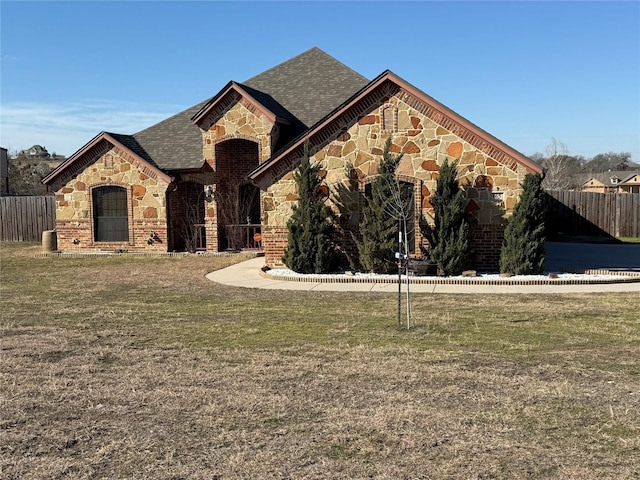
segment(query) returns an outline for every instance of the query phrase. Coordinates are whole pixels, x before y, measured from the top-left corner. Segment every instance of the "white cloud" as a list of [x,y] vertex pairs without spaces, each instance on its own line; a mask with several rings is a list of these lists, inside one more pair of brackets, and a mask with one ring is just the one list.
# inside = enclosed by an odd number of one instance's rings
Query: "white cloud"
[[107,131],[125,134],[133,134],[158,122],[180,111],[181,107],[170,105],[161,105],[143,106],[131,103],[96,100],[89,100],[81,102],[62,104],[51,104],[24,102],[5,103],[0,106],[0,145],[11,150],[21,150],[36,144],[45,146],[50,153],[54,152],[69,156],[102,131]]

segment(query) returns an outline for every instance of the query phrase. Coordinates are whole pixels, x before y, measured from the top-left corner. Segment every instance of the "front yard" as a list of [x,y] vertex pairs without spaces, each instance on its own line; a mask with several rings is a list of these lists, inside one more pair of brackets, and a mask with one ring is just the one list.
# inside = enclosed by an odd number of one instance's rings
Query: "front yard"
[[213,284],[204,275],[241,257],[192,256],[172,258],[35,258],[39,245],[2,244],[0,302],[0,477],[8,479],[134,478],[138,479],[327,478],[634,478],[640,474],[640,365],[640,330],[637,294],[513,295],[413,295],[412,308],[418,326],[409,332],[396,328],[396,297],[392,294],[300,292],[240,289]]

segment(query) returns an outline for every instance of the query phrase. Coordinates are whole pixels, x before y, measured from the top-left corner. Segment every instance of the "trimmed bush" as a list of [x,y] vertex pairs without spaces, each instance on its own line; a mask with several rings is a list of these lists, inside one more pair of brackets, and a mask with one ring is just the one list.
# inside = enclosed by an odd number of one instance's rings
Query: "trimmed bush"
[[360,224],[361,241],[357,241],[360,265],[364,271],[383,274],[398,271],[395,256],[398,244],[398,220],[390,214],[394,200],[393,187],[395,180],[395,173],[403,154],[395,155],[390,153],[391,137],[388,137],[383,152],[383,156],[378,166],[378,175],[370,185],[370,194],[365,196],[365,203],[362,213],[362,220]]
[[305,142],[303,158],[298,169],[294,175],[299,198],[287,223],[288,231],[288,243],[283,257],[283,261],[287,267],[296,272],[305,274],[314,273],[328,273],[334,269],[336,256],[333,238],[334,230],[332,211],[325,205],[326,197],[322,192],[320,179],[318,175],[320,164],[310,165],[309,144]]
[[505,231],[505,235],[500,258],[500,271],[504,273],[511,273],[517,275],[531,275],[540,274],[544,271],[545,251],[545,207],[544,192],[542,188],[543,176],[536,174],[527,174],[522,185],[523,190],[519,200],[515,206]]
[[440,168],[435,192],[431,199],[435,215],[435,226],[425,231],[431,247],[429,253],[431,260],[444,275],[459,275],[465,270],[470,268],[472,264],[473,252],[470,223],[468,216],[464,210],[466,203],[465,193],[461,190],[457,178],[457,162],[450,163],[446,160]]

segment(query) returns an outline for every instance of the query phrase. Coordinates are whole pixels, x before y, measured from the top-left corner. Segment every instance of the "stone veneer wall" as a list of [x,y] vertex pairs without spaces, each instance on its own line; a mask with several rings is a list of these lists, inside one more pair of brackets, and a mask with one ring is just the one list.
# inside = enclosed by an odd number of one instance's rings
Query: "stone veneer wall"
[[206,161],[216,170],[215,145],[227,139],[243,139],[257,142],[259,146],[259,163],[266,161],[272,154],[271,147],[273,143],[271,137],[274,130],[274,123],[270,121],[263,115],[259,115],[257,108],[242,98],[234,104],[222,111],[214,110],[199,123],[203,133],[203,155]]
[[[480,244],[476,268],[496,268],[505,220],[511,213],[521,191],[520,185],[526,173],[525,167],[510,161],[502,163],[420,112],[401,99],[405,98],[401,92],[383,100],[379,106],[346,125],[329,143],[314,154],[312,160],[320,163],[325,182],[332,194],[339,192],[340,202],[333,202],[333,208],[339,216],[341,224],[349,228],[356,228],[360,220],[359,189],[366,180],[376,174],[387,136],[392,135],[391,152],[404,154],[397,171],[402,180],[414,182],[420,194],[416,204],[416,212],[421,212],[428,221],[433,222],[433,209],[429,199],[435,190],[439,167],[446,159],[459,161],[459,179],[469,199],[467,209],[475,221],[474,235]],[[263,197],[263,242],[268,265],[281,265],[281,259],[286,243],[286,222],[298,197],[292,171],[268,187]]]
[[[75,172],[71,177],[63,175],[54,184],[56,203],[56,226],[58,241],[58,248],[63,251],[93,250],[98,251],[112,251],[118,249],[152,251],[167,251],[166,192],[168,184],[157,177],[153,171],[139,164],[135,165],[128,160],[129,155],[120,149],[103,143],[87,153],[83,162],[75,168]],[[129,217],[129,242],[95,242],[93,232],[94,228],[92,210],[92,188],[111,185],[123,187],[127,190]],[[150,245],[148,240],[152,231],[158,235]]]

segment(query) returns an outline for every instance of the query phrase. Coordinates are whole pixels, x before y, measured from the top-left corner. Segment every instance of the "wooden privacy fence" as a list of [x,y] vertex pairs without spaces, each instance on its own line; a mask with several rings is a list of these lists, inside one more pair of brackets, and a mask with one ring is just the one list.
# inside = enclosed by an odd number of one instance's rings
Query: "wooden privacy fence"
[[602,193],[571,191],[548,191],[547,196],[549,209],[547,221],[549,233],[556,234],[598,236],[627,237],[640,237],[640,193],[627,194],[621,193]]
[[41,242],[42,238],[42,231],[53,230],[55,226],[55,196],[10,196],[8,197],[0,197],[0,241],[9,241]]

